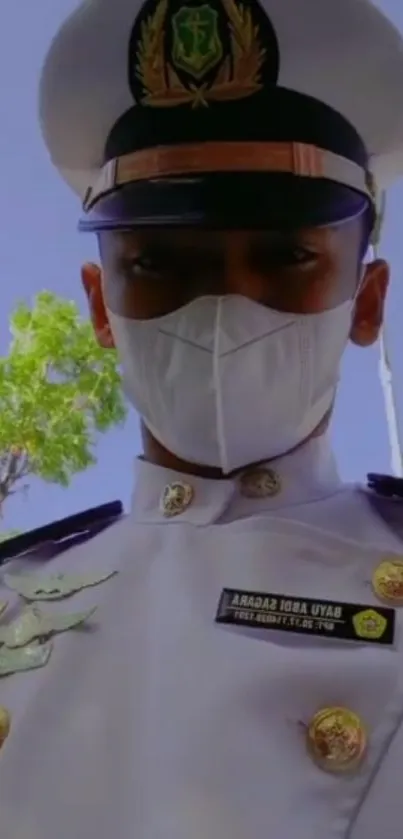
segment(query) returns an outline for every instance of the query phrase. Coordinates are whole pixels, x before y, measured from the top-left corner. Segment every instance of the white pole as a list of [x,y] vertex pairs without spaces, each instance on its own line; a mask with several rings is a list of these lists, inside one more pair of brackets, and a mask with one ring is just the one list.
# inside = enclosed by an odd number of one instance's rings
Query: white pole
[[380,350],[379,373],[381,385],[383,391],[389,440],[391,455],[391,465],[393,473],[397,477],[403,477],[403,462],[402,447],[400,442],[398,417],[396,401],[393,385],[393,376],[387,347],[386,330],[384,325],[380,337]]
[[[384,323],[380,335],[380,347],[379,376],[384,398],[389,441],[391,456],[391,465],[393,473],[397,477],[403,477],[403,455],[400,434],[397,405],[393,382],[392,366],[391,366],[386,333],[386,323]],[[385,195],[383,195],[379,221],[378,236],[379,234],[385,211]],[[375,242],[373,248],[375,259],[377,256],[377,242]]]

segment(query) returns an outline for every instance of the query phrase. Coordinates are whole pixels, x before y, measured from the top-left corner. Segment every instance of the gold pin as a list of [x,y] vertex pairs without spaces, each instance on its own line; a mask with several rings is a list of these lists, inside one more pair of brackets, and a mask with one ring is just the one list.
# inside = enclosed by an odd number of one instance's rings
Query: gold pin
[[394,606],[403,606],[403,561],[392,557],[389,559],[385,559],[376,569],[373,574],[372,583],[373,590],[378,599]]
[[161,497],[160,507],[162,514],[166,517],[173,517],[181,514],[189,507],[193,500],[194,496],[194,491],[191,485],[183,482],[174,482],[166,486]]
[[10,730],[11,724],[11,719],[10,715],[8,711],[4,706],[0,706],[0,748],[7,738]]
[[276,496],[281,490],[281,483],[279,475],[273,469],[266,467],[258,467],[244,473],[240,479],[240,486],[241,492],[245,497],[258,499]]
[[330,707],[321,710],[314,716],[306,731],[308,749],[314,761],[321,769],[334,774],[347,773],[355,770],[363,759],[367,745],[367,735],[365,727],[358,716],[348,709],[341,707]]

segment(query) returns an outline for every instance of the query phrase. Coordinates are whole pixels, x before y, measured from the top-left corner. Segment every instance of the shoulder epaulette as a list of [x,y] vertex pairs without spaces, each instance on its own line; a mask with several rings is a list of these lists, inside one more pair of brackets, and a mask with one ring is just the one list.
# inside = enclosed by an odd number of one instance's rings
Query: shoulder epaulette
[[374,491],[378,495],[389,498],[403,499],[403,478],[399,478],[391,476],[371,473],[367,474],[367,484],[368,488]]
[[119,501],[115,501],[79,513],[46,525],[26,533],[19,535],[0,544],[0,566],[10,559],[29,554],[33,554],[50,559],[62,551],[86,541],[90,539],[107,528],[121,517],[123,513],[123,504]]

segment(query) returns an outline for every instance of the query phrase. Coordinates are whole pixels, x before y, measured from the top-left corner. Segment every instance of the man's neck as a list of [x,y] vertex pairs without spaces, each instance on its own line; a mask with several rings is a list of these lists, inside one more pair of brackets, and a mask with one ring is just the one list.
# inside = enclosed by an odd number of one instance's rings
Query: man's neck
[[214,480],[227,480],[246,470],[257,466],[263,463],[275,463],[279,458],[292,453],[299,449],[312,438],[322,436],[326,431],[328,427],[332,411],[332,408],[325,416],[317,427],[307,438],[290,451],[281,453],[275,458],[268,459],[262,458],[259,462],[248,464],[228,475],[224,473],[220,468],[198,465],[183,460],[167,450],[152,434],[145,425],[144,422],[141,422],[141,434],[143,446],[143,452],[142,459],[154,464],[179,473]]

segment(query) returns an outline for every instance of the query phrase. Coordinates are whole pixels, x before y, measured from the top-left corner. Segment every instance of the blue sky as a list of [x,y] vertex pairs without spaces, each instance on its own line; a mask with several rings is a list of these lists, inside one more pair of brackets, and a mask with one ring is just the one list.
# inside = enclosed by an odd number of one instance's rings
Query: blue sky
[[[51,38],[60,23],[77,4],[71,0],[41,0],[40,4],[15,0],[5,6],[0,34],[0,185],[0,353],[6,353],[8,341],[8,316],[19,299],[31,300],[36,291],[47,288],[76,301],[84,314],[86,310],[79,278],[79,268],[83,261],[96,259],[95,239],[76,233],[79,206],[50,165],[40,137],[37,121],[37,85],[41,64]],[[140,448],[136,417],[132,414],[124,429],[112,432],[99,440],[97,466],[74,479],[67,490],[33,481],[27,495],[9,500],[0,529],[16,528],[26,530],[86,508],[118,498],[128,505],[134,476],[131,465]],[[362,351],[349,348],[346,354],[332,434],[341,472],[345,480],[364,480],[368,471],[390,471],[390,458],[383,400],[378,375],[379,348]],[[380,253],[390,261],[392,268],[392,286],[388,305],[387,330],[399,411],[403,421],[402,345],[401,314],[403,310],[403,239],[401,228],[403,201],[403,181],[389,195],[386,221]],[[378,4],[403,31],[403,5],[395,0],[381,0]]]

